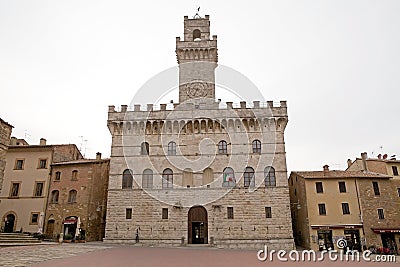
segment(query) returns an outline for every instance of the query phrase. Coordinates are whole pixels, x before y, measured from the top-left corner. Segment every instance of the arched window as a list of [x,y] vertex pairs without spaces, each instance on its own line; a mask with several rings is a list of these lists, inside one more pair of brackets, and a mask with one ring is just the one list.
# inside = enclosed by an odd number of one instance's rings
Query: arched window
[[78,171],[77,170],[73,170],[72,173],[72,178],[71,179],[75,181],[78,179]]
[[265,186],[267,187],[272,186],[276,186],[276,184],[275,169],[273,167],[269,166],[267,166],[264,171],[265,182]]
[[153,171],[150,169],[146,169],[143,171],[142,180],[142,188],[152,188],[153,186]]
[[193,32],[193,39],[194,41],[198,41],[201,40],[201,33],[199,29],[195,29]]
[[127,170],[124,170],[122,178],[122,189],[131,189],[133,184],[133,178],[132,171],[129,169],[125,169]]
[[75,203],[77,199],[77,191],[75,190],[70,190],[69,193],[68,199],[68,203]]
[[57,190],[53,190],[51,193],[50,203],[58,203],[59,197],[59,191]]
[[246,167],[244,174],[244,186],[247,187],[254,187],[255,185],[255,180],[254,169],[250,167]]
[[141,155],[149,155],[149,143],[145,142],[144,141],[141,145]]
[[172,188],[173,186],[173,171],[170,169],[168,168],[164,170],[162,176],[162,188]]
[[223,181],[222,186],[224,187],[228,187],[235,186],[236,182],[233,168],[227,167],[223,170]]
[[260,154],[261,152],[261,142],[258,140],[254,140],[252,143],[252,147],[253,153],[257,153]]
[[176,155],[176,143],[172,141],[168,143],[168,155]]
[[210,168],[206,168],[203,172],[202,186],[203,185],[207,185],[213,182],[214,178],[213,170]]
[[218,154],[227,154],[227,142],[223,140],[221,140],[218,144]]

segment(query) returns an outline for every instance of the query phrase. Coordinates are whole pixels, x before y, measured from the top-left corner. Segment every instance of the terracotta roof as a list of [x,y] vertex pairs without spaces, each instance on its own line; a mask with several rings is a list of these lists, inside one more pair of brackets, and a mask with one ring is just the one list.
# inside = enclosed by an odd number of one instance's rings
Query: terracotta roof
[[293,171],[292,173],[303,177],[312,179],[315,178],[391,178],[391,176],[389,176],[377,173],[372,172],[354,171],[353,171],[331,170],[333,171]]

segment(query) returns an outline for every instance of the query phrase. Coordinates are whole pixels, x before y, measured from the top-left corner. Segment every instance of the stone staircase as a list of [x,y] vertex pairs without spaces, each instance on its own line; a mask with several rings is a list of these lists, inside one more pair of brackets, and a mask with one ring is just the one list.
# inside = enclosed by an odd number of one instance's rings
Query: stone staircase
[[0,233],[0,247],[3,246],[19,246],[34,245],[39,244],[42,242],[40,240],[31,236],[27,234],[19,233]]

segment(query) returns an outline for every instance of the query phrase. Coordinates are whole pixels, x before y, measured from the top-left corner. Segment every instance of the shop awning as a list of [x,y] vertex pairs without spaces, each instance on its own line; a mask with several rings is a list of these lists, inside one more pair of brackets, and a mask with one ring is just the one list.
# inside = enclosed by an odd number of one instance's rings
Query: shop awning
[[370,228],[374,231],[373,232],[378,234],[385,233],[400,233],[400,228]]
[[329,229],[353,229],[362,228],[363,225],[361,224],[340,224],[336,225],[311,225],[311,228],[314,229],[328,230]]
[[77,219],[67,219],[63,221],[63,224],[75,224],[77,221]]

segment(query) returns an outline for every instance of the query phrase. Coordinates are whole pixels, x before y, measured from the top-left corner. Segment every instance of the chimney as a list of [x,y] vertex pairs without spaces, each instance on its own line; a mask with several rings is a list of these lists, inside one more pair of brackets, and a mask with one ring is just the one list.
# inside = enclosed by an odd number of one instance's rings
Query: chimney
[[11,137],[10,142],[10,146],[14,146],[17,145],[17,138],[15,137]]
[[362,171],[367,172],[368,172],[367,161],[366,162],[367,158],[367,152],[363,152],[362,154],[361,152],[362,163],[362,167],[363,167]]
[[97,152],[96,155],[96,160],[101,160],[101,158],[102,154],[99,152]]
[[46,139],[42,138],[40,140],[40,144],[41,146],[45,146],[46,144]]
[[350,159],[348,159],[347,162],[348,167],[350,167],[352,164],[352,160]]
[[325,172],[329,172],[329,166],[328,165],[324,165],[323,168],[324,173]]

